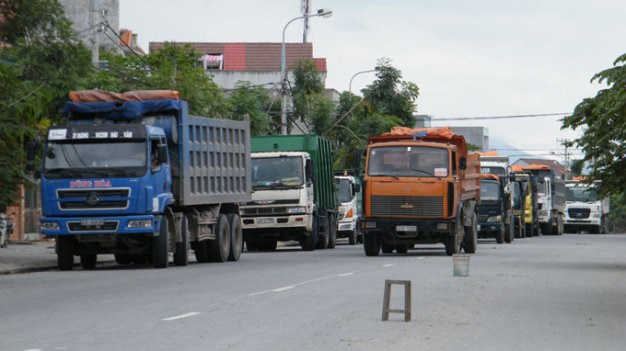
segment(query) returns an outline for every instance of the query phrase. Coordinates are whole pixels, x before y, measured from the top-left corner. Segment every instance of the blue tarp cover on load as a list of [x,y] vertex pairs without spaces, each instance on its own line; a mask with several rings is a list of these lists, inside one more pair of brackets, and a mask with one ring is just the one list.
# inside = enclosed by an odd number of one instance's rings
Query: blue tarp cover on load
[[112,120],[130,120],[140,118],[144,116],[160,114],[169,111],[177,111],[182,109],[182,104],[180,100],[166,100],[140,101],[131,101],[122,103],[110,102],[93,102],[87,103],[83,102],[79,103],[71,102],[67,102],[63,109],[63,115],[66,116],[72,115],[79,118],[82,116],[98,116]]

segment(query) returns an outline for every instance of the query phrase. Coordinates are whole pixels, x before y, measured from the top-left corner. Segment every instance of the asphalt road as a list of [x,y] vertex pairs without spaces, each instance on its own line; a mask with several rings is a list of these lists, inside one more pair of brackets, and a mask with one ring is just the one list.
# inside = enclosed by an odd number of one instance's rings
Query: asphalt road
[[[339,245],[336,249],[304,252],[297,247],[280,248],[277,252],[244,253],[240,261],[218,264],[196,264],[159,270],[144,266],[99,266],[95,271],[47,272],[0,276],[0,350],[401,350],[625,350],[626,341],[626,235],[567,235],[557,237],[547,236],[515,240],[513,244],[498,245],[491,241],[480,241],[477,253],[471,257],[469,277],[454,277],[452,259],[444,255],[442,246],[410,251],[408,255],[382,255],[378,257],[365,257],[362,246]],[[410,280],[412,284],[412,321],[405,322],[402,314],[391,314],[389,321],[381,321],[384,279]],[[396,285],[392,290],[392,308],[403,308],[403,290]]]

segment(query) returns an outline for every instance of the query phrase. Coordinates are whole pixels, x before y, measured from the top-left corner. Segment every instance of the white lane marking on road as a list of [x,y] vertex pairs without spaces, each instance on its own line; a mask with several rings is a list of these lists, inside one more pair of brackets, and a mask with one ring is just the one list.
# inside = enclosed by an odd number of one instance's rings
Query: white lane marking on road
[[264,294],[271,292],[271,290],[266,290],[257,292],[251,293],[250,293],[247,295],[251,297]]
[[396,264],[386,264],[381,267],[386,268],[394,266]]
[[347,273],[339,274],[336,276],[340,277],[344,277],[349,276],[355,274],[354,272],[351,272]]
[[184,318],[186,318],[200,314],[200,312],[191,312],[189,313],[183,314],[166,318],[162,319],[162,321],[169,321],[176,320]]
[[288,290],[295,288],[295,286],[285,286],[287,287],[276,288],[278,289],[273,289],[272,292],[280,292]]

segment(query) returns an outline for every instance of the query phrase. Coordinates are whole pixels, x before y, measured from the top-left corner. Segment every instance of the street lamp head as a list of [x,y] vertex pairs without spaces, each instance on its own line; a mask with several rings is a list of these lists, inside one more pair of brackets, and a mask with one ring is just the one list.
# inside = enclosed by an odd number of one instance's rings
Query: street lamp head
[[328,18],[332,16],[332,10],[328,9],[327,9],[321,8],[323,9],[318,9],[316,15],[319,16],[326,18]]

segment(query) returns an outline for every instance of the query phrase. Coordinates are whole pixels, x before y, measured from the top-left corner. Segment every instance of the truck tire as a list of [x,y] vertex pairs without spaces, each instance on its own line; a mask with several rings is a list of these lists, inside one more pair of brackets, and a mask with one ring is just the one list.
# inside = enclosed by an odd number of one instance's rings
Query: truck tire
[[187,216],[183,214],[180,221],[180,225],[181,241],[175,243],[175,251],[173,257],[174,264],[177,266],[184,266],[188,265],[189,247],[189,239],[190,235],[189,230],[189,220]]
[[505,232],[504,223],[501,223],[500,228],[495,234],[496,243],[499,244],[500,244],[504,243]]
[[354,245],[357,243],[358,239],[358,234],[356,230],[354,230],[350,232],[348,236],[348,241],[349,245]]
[[397,244],[395,247],[396,250],[398,254],[406,254],[408,251],[408,245],[406,244]]
[[153,238],[152,259],[152,264],[154,268],[167,268],[169,261],[169,237],[170,233],[169,228],[169,221],[167,215],[162,215],[161,219],[159,235]]
[[542,234],[545,235],[552,235],[553,233],[552,227],[553,229],[553,227],[551,223],[546,223],[548,224],[540,224]]
[[237,214],[232,213],[227,215],[231,233],[230,250],[228,258],[228,261],[238,261],[240,257],[243,250],[243,235],[240,216]]
[[258,250],[258,244],[256,240],[248,238],[245,241],[246,250],[249,252]]
[[300,240],[300,245],[304,251],[311,251],[315,250],[317,242],[318,232],[318,226],[317,221],[318,219],[315,213],[312,220],[312,230],[303,235]]
[[328,214],[326,216],[322,217],[322,226],[325,230],[320,233],[319,228],[318,226],[318,237],[317,242],[316,249],[326,249],[329,247],[330,225]]
[[531,223],[526,223],[524,224],[525,228],[524,234],[523,237],[525,238],[534,236],[533,235],[533,224]]
[[223,262],[227,261],[230,251],[230,245],[231,234],[227,216],[224,214],[219,214],[216,225],[215,235],[217,239],[207,241],[208,243],[209,256],[212,261],[217,262]]
[[507,225],[505,225],[505,232],[504,239],[505,243],[511,243],[514,239],[514,232],[513,234],[514,226],[515,226],[513,222],[509,222],[511,223]]
[[329,228],[328,232],[329,237],[328,246],[329,249],[334,249],[336,245],[337,225],[337,223],[336,218],[334,214],[329,214]]
[[364,245],[364,249],[366,256],[378,256],[381,248],[379,243],[377,240],[377,235],[374,233],[365,233],[363,236]]
[[73,269],[74,263],[74,238],[71,236],[58,236],[56,240],[56,244],[57,262],[58,266],[61,271],[69,271]]
[[97,254],[83,254],[81,255],[80,256],[80,263],[82,268],[86,270],[91,270],[95,268],[97,261]]
[[380,244],[382,253],[387,254],[392,254],[395,247],[395,246],[390,244]]
[[455,226],[455,231],[452,236],[448,236],[444,238],[444,243],[446,254],[449,256],[460,253],[462,244],[461,233],[463,233],[463,239],[465,234],[464,227],[460,218],[457,218]]
[[115,262],[120,265],[127,265],[131,263],[131,256],[127,254],[119,254],[115,253],[114,256]]
[[477,217],[476,213],[472,213],[472,218],[470,226],[464,226],[464,230],[463,247],[464,251],[471,254],[475,253],[477,248]]

